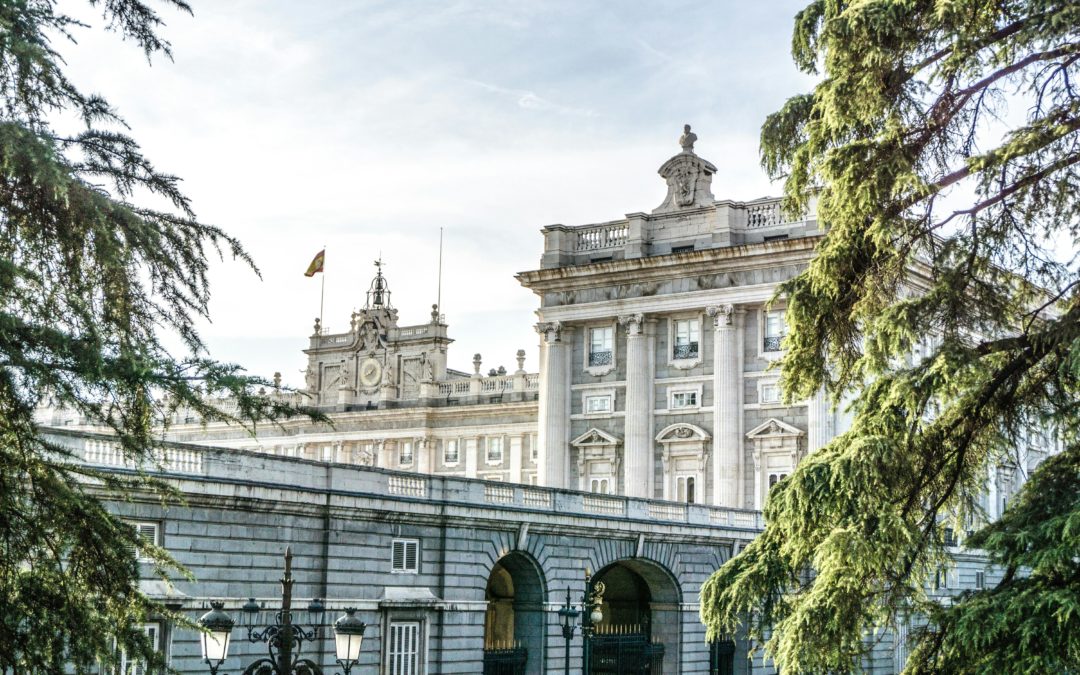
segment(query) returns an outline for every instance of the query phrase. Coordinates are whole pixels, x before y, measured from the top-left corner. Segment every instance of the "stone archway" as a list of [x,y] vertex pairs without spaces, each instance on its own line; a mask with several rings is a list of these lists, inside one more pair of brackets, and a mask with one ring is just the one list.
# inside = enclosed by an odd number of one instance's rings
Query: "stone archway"
[[[546,586],[542,571],[534,559],[526,553],[515,551],[497,561],[489,576],[485,597],[487,604],[484,639],[485,657],[485,672],[539,674],[544,672],[545,619],[544,604],[546,597]],[[525,657],[524,666],[520,665],[523,650]]]
[[[634,558],[620,560],[606,566],[595,575],[594,580],[603,582],[605,586],[602,608],[604,617],[597,629],[598,636],[612,635],[622,643],[632,643],[632,636],[639,636],[653,651],[658,643],[663,645],[663,673],[678,673],[681,648],[681,605],[682,593],[674,576],[660,564],[644,559]],[[620,672],[597,668],[600,662],[593,660],[595,672]]]

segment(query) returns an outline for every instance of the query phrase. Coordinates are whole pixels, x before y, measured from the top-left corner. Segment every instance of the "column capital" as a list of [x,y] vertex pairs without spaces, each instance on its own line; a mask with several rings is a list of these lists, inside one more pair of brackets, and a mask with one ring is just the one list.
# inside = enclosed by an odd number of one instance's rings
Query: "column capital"
[[535,329],[544,342],[551,343],[560,342],[563,326],[561,322],[557,321],[540,322],[535,325]]
[[735,306],[731,304],[725,304],[727,305],[713,306],[706,307],[706,314],[712,318],[716,329],[733,326],[734,318],[736,311]]
[[628,336],[634,336],[641,335],[644,327],[645,319],[643,313],[622,315],[618,316],[618,322],[626,331]]

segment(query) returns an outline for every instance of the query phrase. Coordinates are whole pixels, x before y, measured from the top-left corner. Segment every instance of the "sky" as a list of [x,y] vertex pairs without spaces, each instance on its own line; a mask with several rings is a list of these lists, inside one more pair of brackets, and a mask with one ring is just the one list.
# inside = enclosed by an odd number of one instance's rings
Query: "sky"
[[627,213],[653,210],[663,199],[666,187],[655,171],[674,153],[685,122],[700,136],[695,151],[718,166],[712,189],[716,197],[747,200],[781,192],[758,167],[757,139],[762,120],[792,95],[810,89],[810,79],[797,71],[788,55],[793,16],[805,2],[709,2],[469,1],[193,0],[194,17],[160,7],[175,58],[147,60],[135,45],[103,30],[87,4],[69,0],[70,9],[96,26],[75,31],[76,44],[61,45],[72,79],[83,91],[102,94],[131,126],[130,132],[159,169],[179,176],[199,218],[239,238],[254,257],[262,277],[231,259],[213,266],[210,320],[199,327],[213,357],[267,377],[279,370],[286,384],[302,386],[307,340],[319,311],[320,279],[302,276],[313,255],[326,246],[324,325],[332,332],[347,330],[351,310],[363,306],[375,260],[381,256],[402,326],[427,322],[437,295],[439,232],[444,231],[442,306],[452,339],[448,366],[470,372],[473,353],[483,354],[483,368],[515,367],[514,353],[524,347],[529,371],[537,370],[536,297],[513,278],[515,273],[539,267],[544,224],[576,225],[618,219]]

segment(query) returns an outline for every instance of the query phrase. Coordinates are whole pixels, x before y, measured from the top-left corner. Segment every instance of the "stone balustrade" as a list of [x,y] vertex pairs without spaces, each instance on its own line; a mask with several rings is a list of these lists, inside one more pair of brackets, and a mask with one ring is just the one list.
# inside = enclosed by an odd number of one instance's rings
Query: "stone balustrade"
[[629,214],[625,220],[576,226],[552,225],[544,228],[545,244],[542,267],[548,268],[604,261],[648,257],[673,253],[712,249],[778,239],[808,236],[819,232],[816,219],[811,213],[794,220],[783,214],[781,198],[764,198],[748,202],[718,200],[707,206],[684,210],[667,210],[650,214],[638,213]]
[[[180,474],[237,486],[281,484],[282,476],[289,476],[289,484],[299,491],[329,489],[342,494],[354,494],[416,501],[453,503],[465,507],[506,508],[555,514],[722,527],[746,530],[760,530],[763,526],[762,514],[757,511],[589,493],[568,490],[455,477],[430,475],[277,456],[234,449],[169,444],[162,448],[155,465],[144,467],[147,471],[169,475]],[[75,458],[105,470],[129,470],[135,467],[122,456],[116,442],[105,435],[51,428],[47,433],[49,440],[71,449]]]

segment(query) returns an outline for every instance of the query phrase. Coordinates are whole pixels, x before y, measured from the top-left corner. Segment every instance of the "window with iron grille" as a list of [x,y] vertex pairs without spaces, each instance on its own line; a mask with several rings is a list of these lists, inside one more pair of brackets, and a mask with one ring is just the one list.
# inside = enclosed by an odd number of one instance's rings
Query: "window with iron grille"
[[784,320],[784,310],[766,311],[764,321],[764,328],[763,351],[768,352],[772,352],[781,351],[781,343],[786,331],[786,326]]
[[590,329],[589,334],[589,348],[588,363],[589,367],[611,365],[613,362],[613,327],[594,328]]
[[690,359],[697,358],[699,352],[700,326],[698,319],[687,319],[674,321],[673,359]]
[[392,542],[392,573],[418,573],[419,561],[419,541],[414,539],[394,539]]
[[420,624],[416,622],[392,622],[389,627],[389,636],[387,653],[388,665],[388,671],[390,675],[419,675],[420,631]]
[[410,441],[403,441],[399,443],[399,464],[404,465],[411,465],[413,462],[413,443]]

